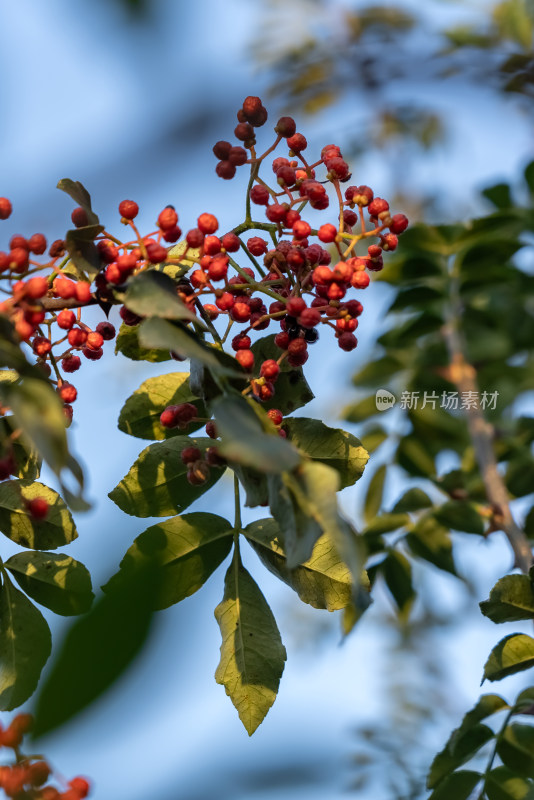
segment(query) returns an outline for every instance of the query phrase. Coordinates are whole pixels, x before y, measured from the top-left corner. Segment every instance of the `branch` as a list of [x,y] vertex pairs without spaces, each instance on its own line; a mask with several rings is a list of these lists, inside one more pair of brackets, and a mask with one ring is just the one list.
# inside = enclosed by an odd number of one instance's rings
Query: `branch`
[[[494,510],[494,520],[507,537],[515,555],[515,566],[527,574],[533,562],[530,544],[524,532],[516,523],[511,512],[509,494],[498,468],[497,462],[493,448],[494,428],[486,419],[480,407],[470,407],[465,409],[469,434],[474,449],[476,460],[484,482],[487,497]],[[451,380],[457,387],[459,392],[479,392],[475,369],[465,358],[462,338],[458,329],[459,313],[459,305],[457,301],[453,310],[457,312],[442,329],[450,359],[449,375]]]

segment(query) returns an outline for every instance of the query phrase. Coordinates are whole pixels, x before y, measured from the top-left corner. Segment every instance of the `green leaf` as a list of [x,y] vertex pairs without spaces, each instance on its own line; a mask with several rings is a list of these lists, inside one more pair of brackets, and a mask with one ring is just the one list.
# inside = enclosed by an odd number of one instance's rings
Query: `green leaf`
[[245,536],[266,567],[281,580],[294,590],[302,601],[316,608],[331,611],[345,608],[352,603],[352,576],[347,566],[341,559],[330,537],[326,534],[322,535],[314,545],[311,556],[307,561],[294,569],[288,569],[282,542],[282,537],[279,526],[273,519],[262,519],[249,524],[244,530]]
[[286,420],[283,426],[288,435],[288,440],[311,458],[335,469],[340,477],[340,489],[354,484],[362,475],[369,456],[359,440],[355,436],[340,429],[330,428],[318,420],[298,417]]
[[34,551],[27,553],[18,553],[5,562],[5,567],[10,570],[20,587],[33,599],[56,613],[65,616],[85,613],[91,606],[94,596],[92,590],[90,574],[83,564],[61,553],[55,554]]
[[486,778],[485,789],[488,800],[529,800],[532,795],[532,783],[523,778],[518,776],[513,772],[504,766],[500,766],[493,769]]
[[376,402],[376,395],[374,394],[355,402],[344,408],[342,415],[347,421],[354,423],[359,423],[379,413]]
[[149,633],[155,594],[158,590],[156,572],[149,566],[143,570],[132,574],[130,580],[121,582],[120,591],[107,593],[94,604],[90,612],[77,620],[70,628],[37,700],[34,735],[41,736],[65,723],[98,698],[126,671],[141,649]]
[[57,475],[69,464],[69,457],[66,434],[65,418],[61,401],[50,385],[42,381],[27,377],[22,383],[1,385],[1,393],[3,402],[11,408],[18,428],[22,428],[25,436],[40,453]]
[[468,771],[462,770],[451,774],[446,777],[434,791],[428,800],[468,800],[476,786],[482,778],[481,774],[473,771]]
[[139,336],[138,336],[140,325],[132,326],[127,326],[122,322],[116,339],[115,352],[116,354],[120,353],[131,360],[138,361],[147,361],[153,363],[158,363],[171,360],[169,348],[159,349],[142,347],[139,342]]
[[500,739],[497,746],[497,752],[504,764],[507,767],[517,774],[529,778],[534,778],[534,729],[531,725],[517,724],[512,724],[507,726],[503,735]]
[[404,369],[404,365],[394,356],[387,354],[373,361],[367,363],[352,377],[352,383],[358,388],[365,386],[383,388],[383,383],[389,381],[393,375]]
[[272,432],[266,433],[256,412],[244,398],[232,395],[226,395],[214,401],[212,408],[218,432],[222,441],[219,449],[222,455],[230,461],[264,472],[280,472],[294,468],[301,460],[300,454],[290,442],[280,438],[265,414],[265,427],[272,427]]
[[[286,358],[280,365],[281,370],[275,384],[275,393],[269,402],[271,408],[276,408],[286,415],[303,406],[314,399],[314,395],[304,375],[301,367],[291,367]],[[274,334],[262,338],[253,343],[251,348],[255,358],[255,363],[258,367],[265,360],[272,359],[277,360],[281,354],[281,350],[274,343]]]
[[0,594],[0,711],[11,711],[24,703],[35,691],[41,672],[51,652],[51,637],[49,628],[43,616],[21,591],[15,588],[4,572],[3,584]]
[[101,262],[100,255],[94,242],[95,238],[105,230],[103,226],[96,224],[67,231],[65,239],[65,245],[71,259],[71,265],[74,264],[75,270],[67,270],[71,275],[73,271],[76,273],[74,277],[78,280],[84,280],[89,283],[101,269]]
[[139,343],[143,348],[159,350],[163,349],[175,352],[186,358],[194,358],[211,368],[215,373],[236,375],[240,374],[222,366],[211,348],[204,344],[201,339],[181,323],[176,323],[157,317],[150,317],[140,324],[138,332]]
[[[167,260],[163,263],[158,264],[155,269],[164,273],[176,281],[183,277],[191,269],[197,267],[197,263],[200,256],[200,248],[190,248],[184,239],[176,244],[167,251]],[[172,260],[178,263],[168,263]],[[183,254],[187,252],[187,256]]]
[[93,211],[91,205],[91,199],[90,195],[80,181],[73,181],[70,179],[62,179],[57,183],[57,188],[66,193],[80,206],[85,210],[88,219],[89,225],[96,225],[100,222],[97,216]]
[[[480,722],[490,716],[509,707],[505,700],[498,695],[492,694],[482,695],[474,707],[466,713],[460,726],[452,732],[443,750],[434,759],[427,781],[427,787],[432,788],[443,779],[448,772],[461,764],[451,767],[454,757],[465,751],[465,744],[474,741],[465,736],[474,729],[484,728],[487,726],[480,726]],[[480,731],[475,736],[475,741],[480,735]]]
[[525,167],[524,174],[525,180],[531,194],[534,195],[534,159]]
[[192,403],[198,408],[198,416],[205,419],[208,415],[205,405],[192,394],[190,387],[187,373],[178,372],[153,377],[146,380],[141,385],[126,401],[120,413],[118,424],[119,429],[125,433],[139,438],[153,440],[162,440],[179,435],[186,435],[204,425],[203,421],[193,421],[184,429],[177,428],[169,429],[162,426],[159,419],[162,412],[167,406],[185,403]]
[[413,586],[411,563],[402,553],[397,550],[391,550],[380,566],[385,581],[388,589],[392,596],[398,609],[399,615],[402,619],[407,619],[416,596],[416,593]]
[[236,464],[232,464],[232,468],[246,492],[245,506],[250,507],[255,507],[259,505],[268,505],[269,499],[269,494],[267,474],[251,468]]
[[471,502],[452,500],[435,509],[433,513],[437,521],[446,527],[459,531],[481,535],[484,535],[484,524],[480,515]]
[[253,734],[265,717],[275,700],[287,656],[273,614],[259,588],[240,561],[239,554],[235,550],[233,560],[226,574],[223,599],[214,612],[222,634],[221,657],[215,675],[216,682],[223,685],[249,735]]
[[468,761],[489,741],[494,738],[495,734],[489,726],[477,723],[462,732],[456,730],[443,750],[436,755],[431,766],[427,781],[427,787],[431,789],[435,787],[447,776],[459,767]]
[[372,425],[362,433],[362,444],[369,454],[374,453],[382,443],[388,439],[388,433],[380,425]]
[[426,478],[433,476],[436,472],[434,461],[432,457],[425,448],[423,442],[417,437],[413,435],[404,436],[400,441],[396,453],[396,460],[399,465],[411,475]]
[[534,619],[534,592],[531,580],[527,575],[514,574],[505,576],[498,581],[490,592],[489,599],[480,603],[481,612],[495,623],[509,622],[527,619]]
[[[25,548],[44,550],[52,550],[71,542],[78,536],[70,512],[58,493],[41,483],[16,480],[0,482],[0,531],[10,539]],[[49,505],[48,513],[44,519],[34,519],[30,515],[24,502],[43,497]]]
[[487,679],[491,681],[495,681],[524,670],[534,666],[534,639],[524,634],[510,634],[502,639],[492,650],[484,667],[483,681]]
[[419,519],[412,531],[407,534],[406,541],[413,554],[456,576],[456,571],[452,551],[452,543],[447,530],[434,519],[430,513]]
[[363,533],[366,536],[374,536],[394,531],[410,523],[410,519],[408,515],[404,513],[385,513],[374,518],[364,530]]
[[365,496],[364,507],[364,519],[368,524],[376,517],[381,507],[385,482],[387,473],[387,465],[382,464],[374,472],[371,479]]
[[123,581],[150,561],[157,570],[157,591],[154,601],[154,608],[158,610],[171,606],[196,592],[229,554],[233,540],[233,528],[231,523],[221,517],[210,513],[198,512],[175,517],[150,527],[138,536],[121,561],[119,572],[110,579],[104,590],[120,590]]
[[[220,396],[224,393],[224,388],[217,374],[213,374],[207,366],[191,357],[190,362],[190,373],[189,384],[192,392],[207,403]],[[235,373],[238,377],[228,378],[228,385],[239,394],[248,386],[249,381],[245,372],[233,356],[212,346],[211,351],[219,363],[220,367],[229,372]]]
[[490,201],[493,205],[499,209],[505,209],[513,207],[513,200],[511,194],[510,186],[505,183],[499,183],[482,190],[481,194]]
[[192,321],[204,328],[204,322],[191,311],[186,306],[178,297],[175,282],[167,275],[162,272],[152,269],[140,273],[130,279],[128,283],[124,298],[124,304],[132,312],[142,317],[155,317],[173,320],[184,320]]
[[415,487],[405,492],[392,509],[392,513],[413,512],[432,507],[433,504],[431,499],[422,489]]
[[[32,446],[30,442],[25,441],[22,434],[14,440],[11,444],[13,456],[15,464],[15,469],[12,473],[15,477],[31,481],[37,480],[40,474],[42,460],[37,450]],[[13,416],[0,417],[0,448],[3,441],[8,445],[8,440],[11,435],[16,429],[16,424]]]
[[159,516],[172,516],[185,509],[214,485],[222,476],[224,468],[210,467],[210,474],[206,482],[198,486],[191,485],[186,479],[187,468],[182,462],[180,456],[182,450],[186,447],[194,446],[204,451],[214,443],[208,437],[192,438],[184,436],[177,436],[164,442],[152,444],[143,450],[126,475],[109,494],[110,499],[127,514],[140,517]]

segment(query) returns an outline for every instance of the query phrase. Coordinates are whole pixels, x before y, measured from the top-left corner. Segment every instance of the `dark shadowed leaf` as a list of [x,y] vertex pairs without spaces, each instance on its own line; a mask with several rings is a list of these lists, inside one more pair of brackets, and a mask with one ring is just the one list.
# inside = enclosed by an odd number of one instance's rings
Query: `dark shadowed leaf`
[[384,560],[380,566],[385,581],[388,589],[397,607],[399,615],[402,619],[407,619],[416,596],[412,580],[412,571],[410,561],[398,550],[392,549]]
[[194,358],[212,369],[214,373],[235,375],[232,371],[222,365],[214,354],[213,349],[202,343],[198,337],[181,323],[176,323],[157,317],[150,317],[140,324],[138,332],[139,343],[143,348],[161,350],[167,350],[175,352],[186,358]]
[[195,321],[200,327],[205,327],[203,322],[178,298],[175,283],[169,276],[162,272],[155,270],[149,270],[140,273],[129,280],[124,299],[125,306],[134,313],[142,317],[155,317],[173,320],[183,320]]
[[534,778],[534,728],[530,725],[516,724],[512,724],[507,726],[503,735],[500,739],[497,748],[497,753],[505,765],[514,772],[525,777]]
[[442,569],[456,575],[456,571],[452,551],[452,543],[448,531],[435,520],[429,513],[418,520],[412,531],[407,534],[406,541],[412,553]]
[[[291,413],[314,399],[314,395],[304,375],[301,367],[291,367],[285,359],[281,364],[281,370],[276,382],[274,395],[269,402],[271,408],[279,409],[284,415]],[[257,367],[265,360],[270,359],[278,360],[282,352],[274,343],[274,334],[262,338],[253,343],[252,349]]]
[[237,551],[235,551],[233,560],[226,574],[223,599],[214,612],[221,631],[222,640],[220,661],[215,674],[216,683],[222,684],[238,712],[240,719],[250,736],[262,722],[275,700],[286,657],[286,653],[272,612],[259,588],[242,564]]
[[479,773],[471,771],[459,771],[451,774],[444,779],[434,791],[429,798],[429,800],[468,800],[473,790],[482,777]]
[[136,538],[122,560],[119,572],[111,578],[104,590],[119,591],[124,580],[130,580],[130,576],[149,562],[156,567],[158,588],[154,598],[154,609],[164,609],[184,599],[198,590],[226,557],[230,551],[233,540],[233,529],[231,523],[219,516],[210,513],[198,512],[175,517],[150,527]]
[[[15,477],[30,481],[37,480],[40,474],[42,460],[37,450],[28,442],[24,441],[22,434],[12,442],[13,456],[15,463],[15,469],[12,473]],[[7,440],[16,429],[16,424],[12,416],[0,417],[0,443]]]
[[433,513],[438,522],[445,526],[458,531],[483,535],[484,531],[484,524],[482,519],[473,504],[467,501],[452,500],[435,509]]
[[75,716],[100,696],[124,674],[141,649],[149,633],[155,596],[158,589],[155,570],[149,565],[130,576],[130,580],[122,582],[120,591],[107,593],[96,602],[90,612],[75,622],[69,630],[57,655],[37,700],[34,734],[40,736],[60,726]]
[[197,447],[203,452],[214,443],[210,438],[192,438],[184,436],[178,436],[163,442],[152,444],[143,450],[126,475],[114,489],[109,493],[109,497],[126,513],[137,517],[162,516],[171,516],[186,509],[190,504],[213,486],[223,474],[225,468],[211,467],[209,477],[203,484],[194,486],[189,483],[186,476],[187,468],[182,462],[180,456],[182,449],[191,446]]
[[51,653],[51,637],[49,628],[43,616],[21,591],[15,588],[4,572],[3,584],[0,594],[0,711],[10,711],[24,703],[35,691],[41,671]]
[[533,788],[532,782],[515,774],[515,773],[504,766],[493,768],[486,779],[485,788],[488,800],[531,800]]
[[489,741],[496,735],[488,725],[477,723],[460,734],[457,730],[444,749],[436,755],[432,763],[427,781],[428,788],[435,788],[441,780],[468,761]]
[[78,280],[91,281],[101,268],[101,260],[96,246],[93,240],[105,229],[100,225],[96,224],[67,231],[65,239],[65,245],[71,259],[70,265],[74,264],[76,274],[74,277]]
[[222,455],[230,461],[264,472],[280,472],[294,468],[301,460],[300,454],[290,442],[278,436],[276,430],[266,433],[256,412],[245,399],[236,395],[226,395],[214,401],[212,408],[219,434],[222,440],[219,449]]

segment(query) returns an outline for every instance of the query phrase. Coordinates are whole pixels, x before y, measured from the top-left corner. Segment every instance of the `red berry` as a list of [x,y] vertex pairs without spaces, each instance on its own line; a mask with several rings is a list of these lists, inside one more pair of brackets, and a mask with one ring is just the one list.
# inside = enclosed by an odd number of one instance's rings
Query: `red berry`
[[368,211],[371,216],[377,216],[382,213],[389,210],[389,203],[385,200],[376,196],[369,204],[368,207]]
[[46,237],[43,234],[37,233],[32,235],[28,241],[28,245],[31,252],[37,255],[40,255],[44,253],[46,249],[47,243]]
[[167,257],[167,249],[162,245],[156,243],[152,243],[147,245],[147,253],[148,259],[151,263],[155,264],[164,262]]
[[157,223],[159,228],[163,231],[169,230],[173,228],[177,225],[178,219],[178,215],[173,206],[172,205],[168,205],[161,211],[158,217]]
[[268,359],[262,363],[260,370],[260,376],[266,378],[270,381],[275,381],[278,376],[280,372],[280,368],[277,362],[273,359]]
[[50,766],[44,761],[38,761],[31,764],[28,769],[29,782],[35,787],[40,786],[46,782],[51,772]]
[[47,293],[49,287],[47,279],[43,277],[33,277],[28,280],[25,285],[26,295],[33,299],[38,299],[44,297]]
[[251,341],[250,337],[244,334],[237,334],[232,340],[231,346],[234,351],[242,350],[246,350],[250,349],[251,345]]
[[338,340],[338,344],[341,349],[348,352],[356,348],[358,342],[356,338],[353,333],[347,332],[343,332],[340,336]]
[[[28,506],[29,513],[34,519],[39,520],[43,519],[47,516],[49,508],[48,502],[43,498],[38,497],[29,501]],[[20,733],[22,739],[22,735],[25,731],[24,728],[17,727],[17,729]],[[16,717],[12,724],[13,725],[17,719]]]
[[184,464],[192,463],[201,459],[202,455],[201,451],[197,447],[191,446],[183,449],[181,453],[181,459]]
[[84,227],[88,225],[88,219],[86,211],[81,207],[77,207],[72,211],[71,215],[71,219],[76,228]]
[[12,205],[8,198],[0,197],[0,219],[3,220],[8,219],[12,212]]
[[232,294],[228,292],[224,292],[221,296],[217,298],[215,303],[217,307],[223,312],[228,311],[233,307],[235,302],[234,298]]
[[262,255],[267,252],[268,246],[266,241],[260,237],[253,237],[247,240],[247,248],[253,256],[258,256]]
[[90,790],[90,785],[88,781],[82,777],[78,776],[69,781],[69,786],[77,793],[78,797],[82,799],[86,797]]
[[274,342],[276,346],[283,350],[286,350],[288,346],[290,341],[289,334],[283,331],[278,334],[274,337]]
[[64,277],[60,276],[54,280],[53,285],[53,290],[57,296],[63,299],[73,299],[76,295],[76,290],[74,282]]
[[129,220],[133,220],[138,214],[139,210],[139,206],[135,201],[129,200],[124,200],[120,202],[118,209],[120,214],[122,218]]
[[85,330],[78,328],[72,328],[69,332],[67,337],[69,344],[73,347],[78,348],[82,347],[85,343],[87,339],[87,333]]
[[338,230],[334,225],[330,224],[324,224],[319,228],[318,233],[318,237],[322,242],[327,243],[331,243],[335,241],[338,231]]
[[234,130],[234,133],[237,139],[245,142],[254,139],[254,131],[252,126],[247,122],[243,123],[239,123]]
[[103,356],[103,352],[102,348],[92,349],[88,347],[84,347],[82,350],[83,355],[89,360],[99,360]]
[[160,422],[163,427],[168,428],[175,428],[178,424],[177,405],[167,407],[161,414],[160,417]]
[[228,160],[223,160],[218,163],[216,167],[216,173],[219,177],[223,179],[228,180],[232,179],[235,175],[236,171],[236,166]]
[[247,371],[252,371],[254,364],[254,353],[250,350],[238,350],[235,357],[241,366]]
[[401,234],[408,227],[409,221],[405,215],[401,214],[395,214],[392,218],[389,227],[391,233],[396,234]]
[[214,320],[218,318],[219,314],[219,311],[215,305],[211,304],[205,304],[204,306],[204,310],[207,314],[209,316],[210,320]]
[[234,304],[230,311],[230,315],[234,321],[239,322],[247,322],[250,318],[251,313],[249,305],[242,301],[238,299]]
[[204,234],[211,234],[215,233],[218,228],[218,222],[215,216],[208,213],[204,213],[199,216],[197,221],[198,229]]
[[252,202],[258,205],[268,205],[270,199],[270,195],[268,190],[264,186],[257,184],[250,189],[250,197]]
[[286,306],[286,310],[288,314],[295,317],[302,313],[306,307],[306,303],[303,298],[299,297],[291,297],[288,301]]
[[277,409],[270,409],[267,413],[268,416],[275,425],[277,426],[281,424],[283,420],[283,415],[281,411]]
[[340,157],[327,158],[325,162],[328,170],[328,174],[334,178],[339,180],[343,180],[349,176],[350,170],[346,161]]
[[119,311],[119,314],[125,325],[132,327],[137,325],[141,322],[142,318],[132,312],[124,306],[122,306]]
[[228,252],[237,252],[240,247],[240,241],[237,235],[232,232],[229,232],[222,237],[221,243],[223,248]]
[[299,239],[303,239],[309,236],[311,232],[311,227],[308,222],[303,220],[299,220],[293,225],[292,230],[295,238]]
[[163,239],[169,243],[173,243],[179,240],[182,234],[181,227],[177,226],[164,232]]
[[100,257],[104,263],[110,264],[118,258],[119,254],[119,250],[111,241],[107,240],[100,240],[97,244],[97,249],[99,253]]
[[355,288],[363,289],[367,287],[370,283],[370,279],[369,275],[365,272],[355,272],[351,280],[351,285]]
[[275,128],[275,132],[285,138],[291,137],[295,134],[296,130],[296,125],[295,121],[292,117],[286,116],[280,118]]
[[89,333],[86,341],[86,345],[89,349],[93,350],[97,350],[102,347],[104,340],[103,336],[98,332],[94,331]]
[[218,438],[218,435],[215,423],[212,419],[206,423],[205,429],[207,434],[210,438],[214,439]]
[[186,235],[186,240],[188,245],[193,248],[198,248],[202,246],[204,239],[204,235],[202,231],[197,228],[195,228],[188,231]]
[[288,355],[288,362],[290,366],[295,367],[299,367],[303,365],[308,359],[308,354],[306,350],[301,352]]
[[296,133],[287,138],[287,144],[290,150],[294,152],[301,152],[307,148],[307,140],[301,133]]
[[218,236],[210,235],[205,237],[204,242],[204,253],[211,256],[218,254],[221,250],[221,241]]
[[319,311],[315,308],[305,308],[298,316],[298,324],[302,327],[308,329],[312,328],[319,324],[321,320],[321,315]]
[[71,404],[76,400],[77,396],[77,392],[76,388],[72,385],[68,383],[64,382],[58,387],[57,391],[64,403]]
[[231,148],[228,158],[228,161],[234,166],[240,166],[245,164],[247,160],[247,153],[244,147],[236,146]]
[[233,145],[229,142],[225,141],[218,141],[213,147],[213,152],[216,157],[221,160],[227,160]]
[[61,366],[64,372],[69,373],[75,372],[80,368],[81,364],[81,360],[78,356],[72,355],[67,355],[61,362]]
[[228,257],[223,256],[213,258],[208,268],[208,274],[210,279],[215,281],[219,280],[223,280],[227,275],[228,269]]
[[307,348],[307,342],[302,338],[295,338],[290,341],[288,345],[288,351],[290,355],[294,355],[306,352]]
[[115,337],[116,333],[115,327],[111,323],[107,321],[99,322],[96,327],[96,331],[107,341],[111,340]]
[[283,222],[288,208],[284,205],[276,203],[267,206],[266,211],[266,215],[268,219],[272,222],[277,223]]
[[34,339],[32,344],[33,352],[37,355],[41,357],[46,356],[52,350],[52,345],[49,339],[45,337],[41,336],[36,336]]
[[59,239],[53,241],[48,251],[51,258],[55,258],[62,257],[65,253],[65,244],[64,240]]
[[358,215],[353,211],[349,209],[343,210],[343,220],[346,226],[352,227],[357,224],[358,219]]
[[9,260],[9,267],[14,271],[18,273],[22,273],[26,271],[29,263],[29,257],[27,249],[22,247],[18,247],[11,250],[8,256]]
[[80,281],[75,284],[75,295],[78,302],[83,303],[88,303],[92,296],[91,293],[91,288],[89,283],[84,281]]

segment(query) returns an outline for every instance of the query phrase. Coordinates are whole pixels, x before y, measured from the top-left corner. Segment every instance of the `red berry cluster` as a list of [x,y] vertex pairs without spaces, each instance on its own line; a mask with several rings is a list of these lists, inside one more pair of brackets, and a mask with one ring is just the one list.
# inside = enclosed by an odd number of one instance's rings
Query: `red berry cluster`
[[[213,148],[220,177],[231,179],[240,165],[250,165],[245,221],[221,236],[217,218],[209,212],[199,214],[196,225],[182,234],[176,209],[169,204],[159,213],[155,230],[142,236],[135,223],[140,207],[130,199],[119,203],[119,217],[131,236],[124,241],[105,231],[94,238],[101,266],[93,285],[69,278],[65,242],[59,239],[50,246],[45,264],[32,258],[46,251],[46,239],[41,235],[11,237],[9,253],[0,253],[0,275],[9,281],[11,296],[0,305],[0,312],[9,316],[21,341],[27,343],[57,390],[69,421],[78,390],[62,376],[78,371],[83,359],[100,360],[105,342],[115,336],[115,327],[104,320],[93,330],[81,320],[81,307],[90,304],[119,303],[116,294],[132,276],[157,264],[195,264],[188,274],[176,282],[177,295],[193,313],[201,317],[219,348],[229,339],[235,356],[250,381],[246,391],[263,403],[272,399],[282,362],[297,368],[307,363],[309,346],[319,339],[319,328],[332,330],[338,346],[347,352],[358,346],[355,334],[364,306],[349,293],[367,288],[371,273],[383,269],[383,253],[395,250],[408,221],[403,214],[390,214],[389,204],[366,185],[348,185],[351,171],[337,144],[325,145],[316,161],[304,157],[309,144],[290,116],[280,118],[274,128],[275,140],[260,156],[256,152],[256,130],[267,122],[267,112],[259,97],[249,96],[238,111],[234,133],[238,144],[220,140]],[[275,340],[280,356],[256,364],[252,348],[252,334],[278,324]],[[162,426],[185,428],[198,412],[193,405],[185,404],[166,408],[160,417]],[[280,144],[286,153],[272,157],[272,185],[259,171]],[[124,324],[135,327],[142,319],[123,305],[119,313]],[[207,459],[195,459],[190,478],[198,481],[207,468]],[[79,207],[71,215],[76,228],[88,226],[88,213]],[[0,197],[0,219],[10,216],[11,202]],[[179,258],[171,255],[166,245],[184,239]],[[330,220],[315,227],[314,213],[329,210]],[[254,221],[251,209],[264,207],[264,218]],[[244,267],[236,259],[240,250],[249,259]],[[11,467],[7,462],[0,466],[0,478]],[[226,324],[224,332],[217,327],[223,319]],[[184,359],[180,353],[171,353],[176,360]]]
[[39,756],[24,756],[20,750],[24,735],[31,729],[33,722],[32,716],[28,714],[18,714],[5,729],[0,725],[0,747],[13,750],[14,759],[12,763],[0,766],[0,786],[5,796],[19,800],[82,800],[89,795],[90,783],[84,777],[75,777],[68,783],[66,788],[62,790],[48,783],[53,771],[48,763]]

